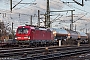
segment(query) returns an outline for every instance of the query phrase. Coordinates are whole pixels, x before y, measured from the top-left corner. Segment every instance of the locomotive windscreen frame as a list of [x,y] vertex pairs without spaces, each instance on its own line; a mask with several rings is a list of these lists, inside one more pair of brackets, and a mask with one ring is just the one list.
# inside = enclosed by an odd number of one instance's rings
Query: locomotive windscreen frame
[[17,33],[20,34],[27,34],[29,29],[27,28],[18,28]]

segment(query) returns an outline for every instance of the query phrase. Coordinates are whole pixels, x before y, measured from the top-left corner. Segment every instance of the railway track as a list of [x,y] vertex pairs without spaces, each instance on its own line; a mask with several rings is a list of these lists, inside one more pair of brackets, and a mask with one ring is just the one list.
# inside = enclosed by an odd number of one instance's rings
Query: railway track
[[20,60],[45,60],[56,59],[60,59],[62,57],[70,56],[79,54],[83,54],[89,52],[90,52],[90,46],[79,46],[81,47],[73,46],[69,46],[61,47],[55,46],[53,47],[44,47],[30,48],[14,48],[10,49],[12,48],[4,49],[5,48],[1,49],[0,47],[0,59],[13,60],[15,59]]

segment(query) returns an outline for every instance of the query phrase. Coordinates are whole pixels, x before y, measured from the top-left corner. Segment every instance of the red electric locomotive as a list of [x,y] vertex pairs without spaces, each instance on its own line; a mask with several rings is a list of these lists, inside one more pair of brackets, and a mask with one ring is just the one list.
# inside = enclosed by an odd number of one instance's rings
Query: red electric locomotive
[[43,44],[46,45],[51,44],[51,41],[54,40],[53,37],[53,32],[48,29],[35,27],[33,26],[21,26],[17,28],[15,39],[16,39],[18,43],[23,44],[27,44],[36,46],[39,45]]

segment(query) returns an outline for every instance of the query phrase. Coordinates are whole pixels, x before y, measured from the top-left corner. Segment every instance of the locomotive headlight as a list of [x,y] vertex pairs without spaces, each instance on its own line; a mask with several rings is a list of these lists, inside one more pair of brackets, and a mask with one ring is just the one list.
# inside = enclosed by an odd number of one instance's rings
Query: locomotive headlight
[[31,39],[30,38],[29,36],[27,36],[23,38],[27,39]]
[[14,38],[17,39],[17,37]]
[[24,37],[25,39],[29,37]]
[[30,39],[30,37],[27,38]]

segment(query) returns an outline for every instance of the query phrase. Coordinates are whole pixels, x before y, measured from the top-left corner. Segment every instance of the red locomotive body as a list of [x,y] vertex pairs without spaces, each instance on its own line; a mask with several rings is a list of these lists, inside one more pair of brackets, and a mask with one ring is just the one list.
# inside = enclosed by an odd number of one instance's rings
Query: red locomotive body
[[52,40],[53,36],[52,38],[52,32],[45,29],[46,30],[39,29],[35,29],[33,30],[32,28],[31,33],[31,40]]
[[18,28],[16,34],[16,35],[15,39],[20,40],[53,40],[53,35],[51,31],[46,29],[41,28],[40,30],[40,28],[36,28],[29,26],[21,26],[19,27]]
[[15,39],[20,42],[22,41],[23,42],[29,42],[27,43],[34,42],[45,43],[49,41],[49,42],[53,40],[53,32],[48,29],[35,27],[31,26],[20,26],[19,28],[18,26],[18,30],[17,28]]

